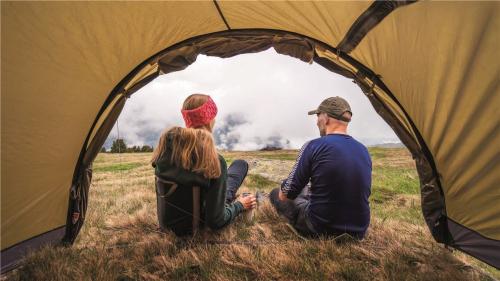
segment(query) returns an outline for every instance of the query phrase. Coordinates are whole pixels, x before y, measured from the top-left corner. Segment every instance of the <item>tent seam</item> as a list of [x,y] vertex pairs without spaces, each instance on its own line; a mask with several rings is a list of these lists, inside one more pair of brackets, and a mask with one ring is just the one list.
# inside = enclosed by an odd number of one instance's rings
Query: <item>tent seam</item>
[[344,37],[336,48],[342,52],[349,53],[353,51],[366,36],[369,32],[385,19],[389,15],[398,8],[407,5],[417,2],[414,0],[409,0],[407,1],[374,1],[353,23]]
[[217,0],[213,0],[213,4],[214,3],[221,18],[226,26],[228,30],[232,30],[223,14],[221,9],[217,2]]

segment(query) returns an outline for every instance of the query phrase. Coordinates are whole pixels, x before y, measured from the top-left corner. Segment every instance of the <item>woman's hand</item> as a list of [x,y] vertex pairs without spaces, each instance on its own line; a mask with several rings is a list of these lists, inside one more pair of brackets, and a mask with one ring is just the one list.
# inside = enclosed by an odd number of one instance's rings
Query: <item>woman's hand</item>
[[244,197],[243,196],[239,196],[237,200],[237,201],[241,202],[245,210],[249,210],[255,208],[257,203],[256,201],[256,197],[253,195],[248,195]]

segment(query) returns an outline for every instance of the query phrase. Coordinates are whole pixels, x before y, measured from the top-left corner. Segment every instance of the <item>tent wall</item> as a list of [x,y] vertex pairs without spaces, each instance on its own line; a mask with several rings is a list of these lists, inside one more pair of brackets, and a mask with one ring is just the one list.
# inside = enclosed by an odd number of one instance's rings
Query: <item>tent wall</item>
[[[238,53],[256,51],[272,46],[280,52],[308,61],[313,59],[331,70],[356,80],[379,112],[412,151],[416,161],[421,182],[423,213],[435,239],[466,251],[500,268],[500,209],[497,203],[500,198],[498,142],[499,64],[494,62],[498,45],[500,3],[438,3],[420,2],[394,11],[375,21],[359,40],[349,45],[348,32],[375,4],[368,2],[225,2],[1,2],[1,43],[1,121],[2,165],[1,232],[2,266],[6,253],[20,251],[31,242],[42,243],[37,237],[59,237],[61,233],[51,236],[54,230],[66,230],[66,242],[73,242],[83,222],[91,176],[91,163],[124,104],[126,97],[159,74],[182,69],[194,61],[198,53],[227,57]],[[242,50],[234,49],[235,40],[223,49],[217,33],[245,31],[265,30],[294,36],[267,39]],[[189,45],[207,39],[198,50]],[[347,53],[332,48],[342,43]],[[78,220],[73,221],[73,213],[79,213]]]
[[29,239],[66,225],[70,190],[74,184],[75,167],[81,164],[81,151],[94,121],[102,106],[116,85],[133,69],[147,58],[168,46],[197,35],[223,30],[225,26],[212,2],[188,2],[184,3],[164,2],[6,2],[2,1],[1,18],[1,123],[2,163],[1,234],[2,261],[11,253],[22,251],[29,245]]
[[397,96],[399,100],[419,129],[434,158],[444,193],[447,217],[487,238],[500,240],[500,188],[494,188],[500,181],[499,129],[500,75],[497,52],[500,45],[500,2],[481,3],[471,2],[459,4],[449,2],[430,3],[425,2],[413,5],[407,9],[399,9],[368,34],[351,55],[382,75],[384,82]]
[[[84,2],[2,2],[2,63],[1,67],[2,115],[2,162],[1,249],[5,249],[29,238],[66,224],[69,191],[81,149],[96,115],[113,88],[133,69],[148,57],[170,45],[193,36],[221,30],[225,27],[212,2],[193,3],[153,2],[104,3]],[[174,22],[177,28],[169,28]]]

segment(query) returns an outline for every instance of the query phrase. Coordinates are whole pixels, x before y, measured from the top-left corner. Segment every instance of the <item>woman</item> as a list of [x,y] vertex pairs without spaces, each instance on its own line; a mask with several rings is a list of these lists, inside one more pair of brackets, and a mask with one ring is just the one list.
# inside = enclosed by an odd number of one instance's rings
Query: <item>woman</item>
[[212,134],[217,112],[217,107],[210,96],[202,94],[193,94],[185,100],[181,111],[187,128],[174,127],[164,132],[161,136],[158,145],[153,153],[152,162],[157,179],[158,217],[161,228],[173,230],[177,235],[192,234],[197,225],[193,225],[193,213],[197,207],[193,195],[196,190],[195,186],[199,187],[199,198],[200,224],[215,230],[219,229],[227,225],[240,213],[255,207],[256,201],[254,196],[240,197],[234,202],[236,192],[242,183],[248,171],[248,164],[243,160],[237,160],[232,163],[228,170],[225,159],[217,153]]

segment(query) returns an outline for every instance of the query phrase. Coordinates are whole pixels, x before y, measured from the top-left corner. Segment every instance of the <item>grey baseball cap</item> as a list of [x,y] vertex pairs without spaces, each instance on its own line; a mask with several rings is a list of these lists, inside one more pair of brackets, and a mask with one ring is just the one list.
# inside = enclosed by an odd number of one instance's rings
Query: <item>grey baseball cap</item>
[[323,100],[316,110],[309,111],[308,114],[311,115],[321,113],[327,113],[327,115],[331,117],[342,121],[349,122],[350,120],[342,116],[345,112],[349,112],[352,117],[352,112],[350,106],[346,100],[338,96],[332,97]]

